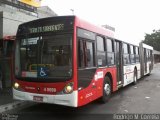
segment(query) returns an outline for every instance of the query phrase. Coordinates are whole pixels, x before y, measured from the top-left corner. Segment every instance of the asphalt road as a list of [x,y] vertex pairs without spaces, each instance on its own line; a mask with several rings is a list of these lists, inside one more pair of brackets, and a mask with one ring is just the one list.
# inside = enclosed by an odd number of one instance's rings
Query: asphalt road
[[[122,113],[127,114],[125,113],[151,114],[160,113],[160,64],[156,64],[150,76],[147,76],[143,78],[138,81],[137,85],[132,85],[132,84],[126,87],[121,89],[113,94],[109,102],[105,104],[102,104],[97,101],[95,101],[85,106],[78,108],[72,108],[63,106],[48,104],[37,104],[28,107],[15,109],[11,111],[9,111],[3,114],[5,114],[18,115],[19,119],[17,120],[28,120],[32,118],[33,119],[46,119],[50,118],[59,119],[68,119],[66,118],[72,119],[79,118],[80,120],[82,115],[85,119],[86,118],[85,116],[91,117],[97,119],[107,114],[112,114],[105,119],[109,117],[113,118],[113,114]],[[61,117],[56,117],[57,115]]]

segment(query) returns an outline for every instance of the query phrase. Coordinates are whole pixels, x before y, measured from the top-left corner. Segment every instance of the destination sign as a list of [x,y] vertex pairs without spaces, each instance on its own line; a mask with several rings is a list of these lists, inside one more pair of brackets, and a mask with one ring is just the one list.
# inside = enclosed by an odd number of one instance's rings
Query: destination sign
[[29,28],[29,31],[31,34],[36,33],[51,32],[57,31],[64,30],[64,24],[57,24],[55,25],[43,26],[31,28]]

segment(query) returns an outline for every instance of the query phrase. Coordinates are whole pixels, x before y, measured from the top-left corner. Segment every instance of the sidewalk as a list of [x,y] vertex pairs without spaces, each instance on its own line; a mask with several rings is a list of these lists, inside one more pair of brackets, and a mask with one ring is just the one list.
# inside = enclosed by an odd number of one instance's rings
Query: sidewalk
[[0,113],[13,109],[23,106],[29,103],[30,102],[25,101],[13,100],[12,89],[13,88],[6,88],[2,90],[0,88]]
[[6,88],[2,90],[0,90],[0,106],[6,104],[14,102],[16,100],[13,100],[12,93],[12,89],[10,88]]

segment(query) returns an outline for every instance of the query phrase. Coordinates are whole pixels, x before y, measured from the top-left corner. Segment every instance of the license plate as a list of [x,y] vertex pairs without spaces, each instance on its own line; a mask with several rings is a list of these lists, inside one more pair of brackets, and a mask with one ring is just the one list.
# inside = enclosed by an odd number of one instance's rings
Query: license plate
[[33,96],[33,100],[39,102],[43,102],[43,97],[39,96]]

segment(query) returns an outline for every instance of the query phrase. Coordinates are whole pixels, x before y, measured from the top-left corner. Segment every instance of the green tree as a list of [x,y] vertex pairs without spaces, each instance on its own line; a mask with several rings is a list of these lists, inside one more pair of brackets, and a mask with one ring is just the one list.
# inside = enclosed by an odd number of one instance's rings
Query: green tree
[[145,36],[145,40],[143,41],[144,43],[150,45],[151,47],[152,45],[154,49],[158,51],[160,51],[160,30],[153,30],[153,33],[149,34],[146,34]]

